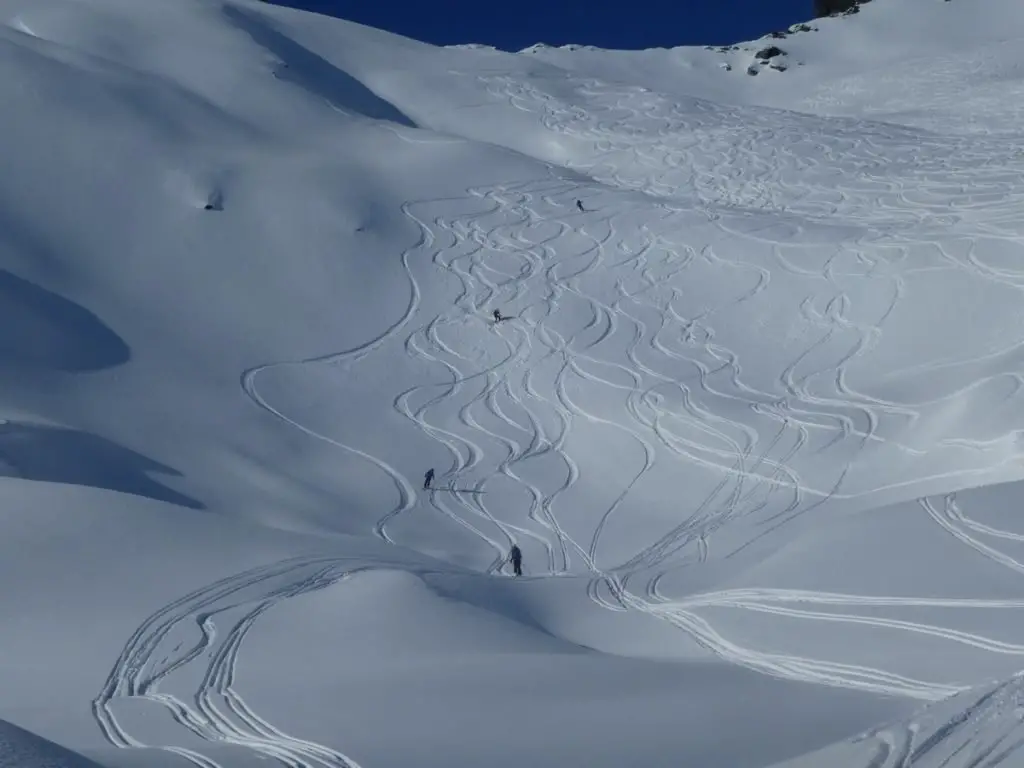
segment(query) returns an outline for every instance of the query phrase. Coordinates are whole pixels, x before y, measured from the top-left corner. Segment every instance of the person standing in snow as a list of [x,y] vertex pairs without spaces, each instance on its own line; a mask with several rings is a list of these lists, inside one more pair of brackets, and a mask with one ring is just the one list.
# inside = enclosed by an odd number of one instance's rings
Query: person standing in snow
[[576,205],[578,209],[580,212],[584,212],[584,208],[582,203],[581,200],[577,199],[576,201]]
[[435,472],[433,468],[431,468],[425,473],[423,489],[430,489],[432,481],[434,477]]
[[501,314],[499,309],[495,309],[493,312],[493,317],[494,315],[495,322],[499,322],[504,319]]
[[510,551],[510,557],[513,567],[515,576],[522,576],[522,554],[520,548],[514,543]]

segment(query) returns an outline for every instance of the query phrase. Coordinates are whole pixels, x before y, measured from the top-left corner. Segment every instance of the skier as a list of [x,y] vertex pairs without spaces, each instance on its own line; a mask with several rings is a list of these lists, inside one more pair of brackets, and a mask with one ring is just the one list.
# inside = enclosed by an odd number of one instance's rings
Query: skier
[[435,472],[433,468],[431,468],[425,473],[423,489],[430,489],[432,481],[434,477]]
[[503,320],[504,319],[502,315],[501,314],[499,309],[495,309],[493,312],[493,317],[494,315],[495,322],[499,322]]
[[514,543],[510,551],[510,557],[513,567],[515,576],[522,576],[522,554],[520,548]]
[[576,201],[576,205],[578,209],[580,212],[584,212],[584,208],[582,203],[581,200],[577,199]]

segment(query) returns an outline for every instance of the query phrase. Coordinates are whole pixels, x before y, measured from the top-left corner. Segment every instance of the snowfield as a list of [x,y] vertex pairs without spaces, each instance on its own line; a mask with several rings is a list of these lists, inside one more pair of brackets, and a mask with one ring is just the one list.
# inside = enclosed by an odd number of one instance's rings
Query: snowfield
[[[1024,765],[1024,521],[1024,7],[1016,0],[874,0],[859,11],[723,50],[695,48],[630,52],[539,45],[515,54],[473,45],[438,48],[357,25],[249,0],[0,0],[0,622],[0,766],[239,768],[277,763],[295,768],[727,766],[731,768],[988,768]],[[514,578],[507,554],[521,546],[525,576]]]

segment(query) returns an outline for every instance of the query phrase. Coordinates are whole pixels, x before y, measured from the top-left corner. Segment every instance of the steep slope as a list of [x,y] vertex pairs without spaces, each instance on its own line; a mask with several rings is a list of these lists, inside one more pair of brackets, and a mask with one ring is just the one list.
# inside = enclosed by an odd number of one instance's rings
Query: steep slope
[[[110,765],[247,766],[264,757],[295,766],[504,765],[664,765],[667,758],[753,768],[797,757],[1019,668],[1020,527],[1008,514],[1022,499],[1020,196],[1024,165],[1008,108],[985,115],[986,136],[964,122],[975,105],[939,92],[896,116],[884,78],[848,54],[866,34],[904,35],[913,10],[969,55],[990,56],[1011,73],[1014,52],[991,44],[1024,22],[1001,0],[986,24],[969,25],[959,4],[871,4],[855,16],[820,21],[818,60],[771,88],[693,92],[652,52],[551,51],[517,55],[429,46],[356,25],[246,1],[0,0],[0,94],[8,117],[0,134],[0,281],[7,323],[0,341],[0,584],[9,585],[0,654],[27,664],[0,669],[1,714]],[[789,109],[854,76],[874,95],[840,103],[833,114]],[[523,547],[527,578],[504,580],[511,544]],[[931,37],[912,56],[935,62]]]

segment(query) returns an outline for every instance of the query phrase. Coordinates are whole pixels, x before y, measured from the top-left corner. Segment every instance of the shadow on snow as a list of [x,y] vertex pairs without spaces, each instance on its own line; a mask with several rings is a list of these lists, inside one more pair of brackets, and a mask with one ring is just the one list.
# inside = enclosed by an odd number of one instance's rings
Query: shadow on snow
[[9,422],[0,425],[0,477],[15,477],[29,480],[80,485],[116,491],[172,503],[194,509],[205,509],[205,504],[164,486],[148,476],[147,471],[180,477],[179,472],[99,436],[77,430],[23,423]]
[[68,372],[93,371],[125,363],[130,357],[130,349],[124,341],[93,314],[79,305],[4,270],[0,270],[0,363],[29,365]]
[[409,127],[416,127],[415,123],[392,104],[378,96],[358,80],[327,60],[299,44],[274,28],[257,14],[230,6],[225,6],[223,10],[227,17],[256,42],[278,58],[284,66],[276,71],[276,76],[322,97],[338,109],[356,112],[371,118],[387,120]]

